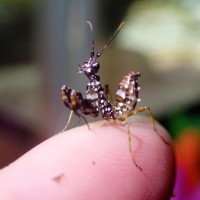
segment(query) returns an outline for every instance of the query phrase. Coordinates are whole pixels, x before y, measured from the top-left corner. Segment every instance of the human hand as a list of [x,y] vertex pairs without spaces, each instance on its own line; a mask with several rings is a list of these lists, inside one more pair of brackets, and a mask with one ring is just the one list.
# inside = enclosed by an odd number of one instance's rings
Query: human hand
[[[175,168],[174,155],[172,145],[165,144],[154,130],[148,118],[134,116],[131,127],[132,141],[132,152],[136,162],[142,169],[142,172],[133,164],[128,147],[128,139],[126,127],[109,123],[105,121],[90,124],[91,130],[88,130],[87,126],[83,126],[58,134],[42,143],[31,150],[13,163],[0,171],[0,199],[5,200],[9,200],[13,199],[18,200],[32,199],[59,200],[120,200],[127,200],[131,199],[144,200],[162,200],[169,199],[173,191],[173,187],[175,174]],[[169,137],[164,129],[159,124],[155,124],[159,132],[168,141],[170,141]]]

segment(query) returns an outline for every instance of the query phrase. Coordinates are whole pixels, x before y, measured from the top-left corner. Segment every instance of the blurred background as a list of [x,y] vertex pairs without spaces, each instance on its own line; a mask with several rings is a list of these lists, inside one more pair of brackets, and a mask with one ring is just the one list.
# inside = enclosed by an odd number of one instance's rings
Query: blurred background
[[[79,64],[88,60],[91,49],[91,35],[89,27],[84,23],[88,20],[93,23],[96,50],[100,50],[122,21],[126,21],[125,25],[107,50],[103,54],[99,60],[101,65],[100,73],[102,84],[109,84],[113,97],[120,81],[124,75],[135,68],[142,73],[140,80],[141,91],[139,97],[143,100],[137,106],[146,105],[150,106],[155,116],[169,131],[174,140],[177,163],[177,176],[174,199],[188,200],[186,199],[200,199],[200,90],[200,2],[196,0],[124,0],[122,4],[121,0],[98,0],[94,1],[90,0],[81,1],[75,0],[45,0],[41,1],[25,0],[0,0],[0,168],[4,167],[37,144],[61,130],[65,126],[70,112],[64,106],[60,98],[60,89],[63,84],[80,91],[84,94],[87,80],[83,75],[75,73]],[[73,116],[69,129],[79,125],[79,120]],[[87,118],[89,122],[95,119]]]

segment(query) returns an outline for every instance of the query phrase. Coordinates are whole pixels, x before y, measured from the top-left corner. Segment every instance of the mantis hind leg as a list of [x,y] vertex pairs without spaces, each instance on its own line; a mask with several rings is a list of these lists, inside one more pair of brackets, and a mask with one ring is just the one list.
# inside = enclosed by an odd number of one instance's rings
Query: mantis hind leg
[[132,141],[130,127],[127,123],[126,125],[128,133],[128,137],[129,149],[133,163],[134,163],[134,165],[142,171],[142,168],[139,166],[138,165],[136,162],[132,152]]
[[127,114],[121,116],[120,119],[120,120],[124,121],[125,120],[129,117],[138,113],[146,111],[148,114],[154,130],[161,139],[165,144],[169,145],[170,143],[165,140],[159,133],[156,128],[155,121],[152,113],[150,107],[146,106],[141,106],[143,107],[140,107]]
[[128,139],[129,153],[130,151],[132,161],[135,166],[142,171],[142,169],[136,162],[134,156],[132,152],[132,139],[131,134],[130,127],[124,120],[114,119],[109,119],[108,121],[112,123],[118,124],[124,126],[126,126],[127,127]]

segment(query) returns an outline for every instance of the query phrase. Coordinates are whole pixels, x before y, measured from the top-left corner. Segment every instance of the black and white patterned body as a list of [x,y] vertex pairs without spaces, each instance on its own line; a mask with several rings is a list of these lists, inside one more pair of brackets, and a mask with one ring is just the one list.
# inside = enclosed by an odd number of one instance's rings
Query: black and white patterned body
[[[99,78],[98,79],[92,78],[94,79],[90,79],[89,83],[87,84],[86,91],[86,99],[90,100],[97,111],[101,113],[102,118],[106,119],[110,119],[110,118],[114,119],[114,114],[112,105],[110,103],[105,96],[104,90],[102,86]],[[98,76],[93,76],[96,77]]]
[[99,114],[99,110],[98,99],[99,98],[98,94],[101,89],[102,91],[102,89],[99,79],[98,80],[94,78],[95,79],[91,79],[87,85],[86,88],[86,99],[90,101],[98,114]]

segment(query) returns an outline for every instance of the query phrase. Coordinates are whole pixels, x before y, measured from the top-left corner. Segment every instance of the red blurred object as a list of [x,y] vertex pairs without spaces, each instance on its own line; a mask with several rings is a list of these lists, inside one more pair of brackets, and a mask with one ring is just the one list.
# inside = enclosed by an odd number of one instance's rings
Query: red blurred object
[[200,132],[196,129],[192,128],[188,128],[183,131],[175,141],[175,149],[177,165],[177,173],[175,187],[174,191],[175,195],[174,200],[199,200],[200,198]]

